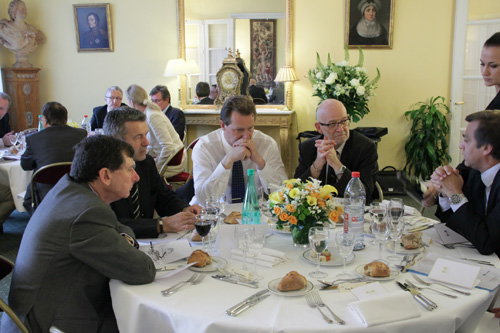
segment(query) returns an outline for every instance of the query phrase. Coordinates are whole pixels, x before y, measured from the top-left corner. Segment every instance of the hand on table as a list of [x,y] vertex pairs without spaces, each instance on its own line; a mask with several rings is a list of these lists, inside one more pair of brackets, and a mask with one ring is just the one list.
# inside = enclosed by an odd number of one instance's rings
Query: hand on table
[[191,206],[190,206],[183,209],[182,211],[187,213],[191,213],[197,215],[201,214],[202,207],[200,205],[196,204]]
[[166,232],[177,232],[185,230],[194,230],[195,214],[188,212],[183,211],[174,215],[164,218],[165,223],[164,227]]
[[14,131],[9,131],[11,132],[6,133],[2,138],[3,143],[5,147],[10,146],[11,146],[10,137],[10,135],[14,134]]

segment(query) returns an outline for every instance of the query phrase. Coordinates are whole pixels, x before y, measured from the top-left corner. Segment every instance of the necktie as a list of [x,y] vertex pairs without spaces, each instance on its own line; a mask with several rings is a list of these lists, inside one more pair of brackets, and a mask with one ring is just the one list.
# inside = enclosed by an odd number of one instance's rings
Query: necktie
[[135,219],[138,219],[140,215],[140,210],[139,195],[137,182],[136,184],[135,182],[132,188],[130,197],[132,204],[132,209],[133,213],[132,214]]
[[239,203],[243,202],[243,199],[245,191],[245,184],[244,179],[242,161],[237,161],[233,163],[232,172],[232,184],[231,188],[232,198],[232,203]]

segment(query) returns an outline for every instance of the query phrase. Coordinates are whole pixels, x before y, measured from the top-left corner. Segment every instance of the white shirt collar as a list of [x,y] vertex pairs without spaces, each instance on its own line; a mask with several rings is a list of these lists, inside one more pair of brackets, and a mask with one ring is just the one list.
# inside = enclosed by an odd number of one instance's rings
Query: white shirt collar
[[340,160],[340,157],[342,153],[343,149],[345,146],[347,140],[345,141],[344,142],[338,149],[337,147],[336,151],[338,152],[338,157]]
[[491,186],[497,173],[500,169],[500,163],[498,163],[481,174],[481,176],[482,180],[485,185],[486,188],[492,187]]

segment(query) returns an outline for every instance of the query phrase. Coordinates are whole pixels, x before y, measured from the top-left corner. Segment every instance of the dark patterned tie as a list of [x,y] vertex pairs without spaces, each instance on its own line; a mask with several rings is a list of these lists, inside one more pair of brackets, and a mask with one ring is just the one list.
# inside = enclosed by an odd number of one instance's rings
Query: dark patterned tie
[[243,202],[243,199],[245,191],[245,184],[244,179],[242,161],[237,161],[233,163],[232,172],[232,185],[231,189],[232,199],[232,203],[239,203]]
[[140,215],[140,209],[139,196],[138,187],[137,183],[133,183],[135,184],[133,185],[130,197],[132,204],[132,209],[133,213],[132,214],[135,219],[138,219]]

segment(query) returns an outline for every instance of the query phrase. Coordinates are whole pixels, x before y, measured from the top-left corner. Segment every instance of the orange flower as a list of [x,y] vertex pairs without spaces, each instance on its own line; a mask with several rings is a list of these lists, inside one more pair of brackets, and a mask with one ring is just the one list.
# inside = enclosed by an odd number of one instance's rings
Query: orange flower
[[318,206],[318,207],[322,208],[326,206],[326,205],[325,201],[324,201],[320,199],[319,199],[317,204]]
[[344,212],[344,210],[342,206],[338,206],[337,205],[336,210],[339,214],[343,214]]
[[288,183],[284,186],[286,186],[286,188],[290,190],[294,188],[294,185],[290,183]]
[[336,223],[339,222],[339,212],[335,210],[331,210],[329,214],[329,218],[331,221]]
[[287,213],[283,212],[282,212],[279,217],[280,220],[283,221],[287,221],[289,216],[288,215]]
[[311,195],[309,196],[317,198],[318,200],[319,196],[319,193],[317,192],[313,192],[309,194]]
[[277,215],[281,214],[281,210],[280,207],[276,206],[274,206],[273,211],[274,214]]
[[295,206],[291,204],[287,204],[286,207],[286,208],[289,212],[294,213],[296,211],[296,207]]
[[293,216],[289,216],[288,219],[288,220],[291,224],[296,225],[297,223],[297,219],[296,217],[292,215]]

